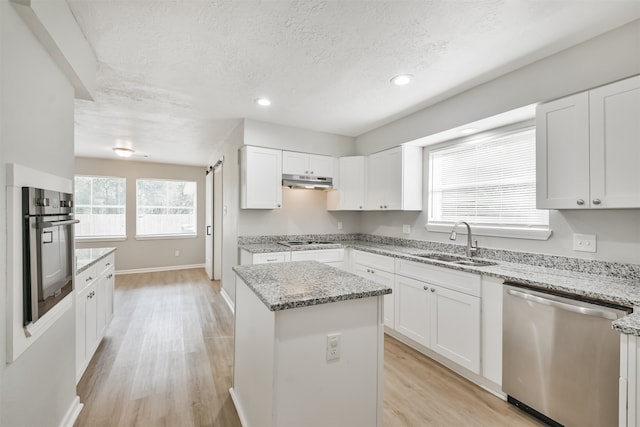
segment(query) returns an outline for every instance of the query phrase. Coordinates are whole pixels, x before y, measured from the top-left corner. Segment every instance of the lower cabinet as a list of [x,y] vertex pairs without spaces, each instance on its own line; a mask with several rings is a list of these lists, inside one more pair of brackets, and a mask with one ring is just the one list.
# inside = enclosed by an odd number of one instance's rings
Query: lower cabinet
[[384,323],[388,328],[395,329],[395,281],[394,277],[395,269],[395,260],[391,257],[366,252],[353,249],[351,258],[353,259],[352,273],[356,274],[364,278],[386,286],[392,289],[392,293],[384,296]]
[[79,381],[101,341],[108,325],[113,316],[113,303],[115,276],[114,256],[111,254],[92,265],[76,277],[76,382]]
[[480,277],[473,274],[460,272],[408,261],[399,260],[395,271],[406,271],[413,275],[419,276],[421,280],[396,274],[395,289],[395,330],[400,333],[476,374],[480,374],[480,340],[481,336],[480,297]]

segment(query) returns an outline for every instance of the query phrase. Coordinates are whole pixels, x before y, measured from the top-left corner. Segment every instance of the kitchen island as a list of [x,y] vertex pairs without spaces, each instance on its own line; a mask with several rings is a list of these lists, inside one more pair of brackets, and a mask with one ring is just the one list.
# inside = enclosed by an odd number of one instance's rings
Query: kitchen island
[[235,313],[235,345],[233,386],[230,393],[244,427],[317,426],[382,426],[383,352],[383,296],[391,292],[389,288],[315,261],[296,262],[233,267],[237,275]]

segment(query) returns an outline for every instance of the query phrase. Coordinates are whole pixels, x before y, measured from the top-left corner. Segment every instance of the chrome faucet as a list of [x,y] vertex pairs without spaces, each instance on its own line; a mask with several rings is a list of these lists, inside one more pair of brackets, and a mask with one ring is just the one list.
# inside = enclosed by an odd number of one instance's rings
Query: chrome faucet
[[477,240],[472,242],[472,234],[470,225],[464,221],[459,221],[454,224],[449,239],[455,241],[457,236],[456,228],[463,223],[467,229],[467,242],[466,253],[465,251],[467,257],[471,257],[475,255],[478,250]]

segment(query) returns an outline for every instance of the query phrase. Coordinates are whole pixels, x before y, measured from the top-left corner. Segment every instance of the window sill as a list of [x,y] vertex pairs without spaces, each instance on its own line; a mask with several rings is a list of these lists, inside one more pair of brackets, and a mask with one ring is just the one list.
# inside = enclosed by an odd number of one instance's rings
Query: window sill
[[[548,229],[521,228],[511,227],[496,227],[475,225],[471,225],[472,234],[475,236],[484,236],[534,240],[548,240],[552,233],[552,230]],[[425,228],[429,231],[434,232],[451,233],[453,225],[453,223],[441,223],[437,224],[425,224]],[[466,227],[460,226],[456,228],[457,234],[466,234]]]
[[97,236],[95,237],[75,237],[75,242],[83,243],[88,242],[86,243],[97,242],[107,242],[126,241],[128,237],[124,236]]
[[135,236],[135,240],[154,240],[185,239],[194,239],[199,236],[196,234],[174,234],[172,235],[153,235]]

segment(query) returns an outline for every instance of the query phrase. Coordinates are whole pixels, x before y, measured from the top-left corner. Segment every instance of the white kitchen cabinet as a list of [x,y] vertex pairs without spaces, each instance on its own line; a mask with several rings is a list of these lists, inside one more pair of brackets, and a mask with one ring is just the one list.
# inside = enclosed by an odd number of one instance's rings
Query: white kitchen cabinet
[[503,291],[503,280],[488,276],[482,276],[481,312],[482,336],[482,376],[492,382],[501,387],[502,381],[502,331]]
[[296,152],[286,151],[282,151],[282,174],[307,175],[311,175],[325,177],[333,177],[333,164],[334,158],[330,156]]
[[536,111],[537,177],[537,207],[550,209],[621,208],[640,208],[640,170],[637,166],[640,162],[640,116],[640,75],[538,106]]
[[392,289],[392,293],[384,295],[384,322],[387,327],[393,329],[395,328],[395,287],[394,264],[394,258],[362,251],[354,250],[352,254],[353,260],[353,267],[352,272],[357,275],[388,287]]
[[75,280],[76,286],[76,382],[79,381],[104,336],[106,329],[113,316],[113,300],[115,277],[114,254],[112,253],[98,260],[81,273],[77,275]]
[[323,249],[313,250],[291,251],[291,261],[302,261],[315,260],[332,266],[338,268],[343,268],[344,262],[344,248],[336,248],[334,249]]
[[396,287],[395,328],[401,334],[475,373],[480,374],[480,344],[481,332],[480,301],[480,276],[477,275],[405,260],[396,260]]
[[347,156],[338,159],[338,170],[334,180],[334,190],[327,193],[327,210],[363,210],[365,207],[366,183],[366,156]]
[[422,210],[422,164],[423,160],[422,147],[408,146],[402,146],[370,155],[367,161],[366,202],[367,210]]
[[396,275],[395,280],[395,330],[416,342],[428,348],[430,347],[429,304],[430,297],[427,284],[418,280]]
[[287,262],[291,260],[290,251],[275,252],[259,253],[252,253],[243,249],[241,251],[241,265],[264,264],[268,263]]
[[240,166],[241,172],[240,199],[240,207],[243,209],[274,209],[281,208],[282,202],[282,151],[278,150],[258,147],[246,146],[240,150]]

